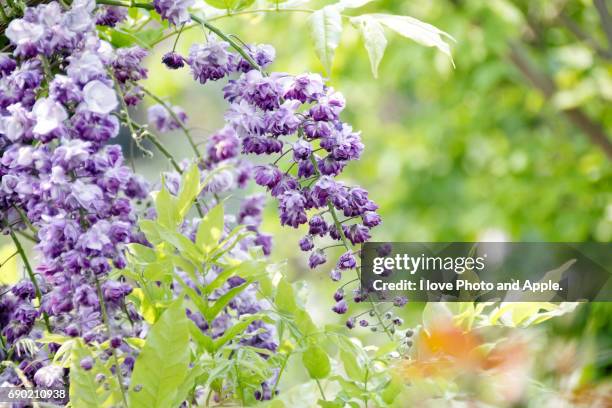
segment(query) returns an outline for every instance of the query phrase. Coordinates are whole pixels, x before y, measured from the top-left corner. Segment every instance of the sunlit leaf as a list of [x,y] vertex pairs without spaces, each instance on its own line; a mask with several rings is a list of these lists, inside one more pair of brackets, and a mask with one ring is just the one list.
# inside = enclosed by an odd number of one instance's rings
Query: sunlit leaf
[[209,211],[200,222],[196,235],[196,243],[197,247],[208,253],[217,246],[223,232],[224,220],[224,213],[223,204],[218,204]]
[[331,370],[331,364],[328,355],[322,347],[316,344],[312,344],[302,353],[302,361],[311,378],[316,379],[322,379],[328,376]]
[[361,17],[368,16],[375,19],[382,24],[401,35],[405,37],[413,40],[425,46],[431,47],[435,47],[450,58],[452,62],[452,57],[449,44],[444,39],[454,40],[450,35],[434,26],[409,16],[401,16],[385,14],[368,14]]
[[92,354],[80,340],[76,340],[78,341],[72,349],[72,362],[70,372],[70,387],[69,391],[70,399],[70,405],[75,408],[81,408],[100,407],[104,406],[111,393],[110,390],[106,390],[103,382],[97,382],[95,378],[97,372],[101,374],[105,371],[98,363],[94,369],[87,371],[80,366],[80,362],[86,358],[93,358]]
[[387,44],[387,42],[383,28],[379,22],[375,19],[366,15],[360,17],[352,18],[351,21],[360,31],[370,60],[372,73],[376,79],[378,76],[378,68],[384,55]]
[[177,397],[178,391],[187,377],[189,362],[190,361],[188,320],[181,302],[176,300],[162,315],[149,332],[145,345],[137,358],[132,376],[129,397],[130,407],[140,408],[171,407],[178,405]]
[[311,14],[309,19],[311,36],[314,43],[316,53],[328,75],[331,73],[335,51],[339,44],[342,31],[342,18],[338,8],[331,6],[327,6]]
[[10,244],[0,247],[0,285],[12,285],[18,282],[20,278],[20,276],[17,265],[17,260],[16,249],[14,245]]

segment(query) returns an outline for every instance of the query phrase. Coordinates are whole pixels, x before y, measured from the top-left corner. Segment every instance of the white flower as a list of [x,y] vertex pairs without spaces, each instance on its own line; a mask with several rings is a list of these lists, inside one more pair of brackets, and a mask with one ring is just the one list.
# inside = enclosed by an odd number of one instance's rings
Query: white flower
[[62,122],[68,118],[67,113],[62,105],[52,99],[46,98],[40,98],[35,104],[32,110],[33,115],[36,121],[36,124],[33,130],[35,134],[46,135],[59,128],[62,124]]
[[22,19],[15,19],[10,23],[5,32],[6,36],[10,39],[13,44],[22,45],[36,42],[44,35],[44,28],[40,25],[35,23],[31,23]]
[[103,64],[99,57],[93,51],[86,51],[77,57],[70,57],[70,63],[67,69],[68,76],[77,82],[82,84],[87,82],[92,78],[107,75]]
[[72,192],[75,197],[80,204],[85,208],[89,208],[96,201],[101,201],[103,198],[103,192],[98,186],[94,184],[84,183],[77,179],[73,184],[72,188]]
[[49,388],[57,385],[61,383],[63,376],[63,368],[59,366],[55,365],[50,365],[39,369],[34,376],[34,380],[37,385],[41,387],[45,387]]
[[100,114],[107,114],[114,110],[117,107],[118,103],[117,97],[115,91],[110,87],[97,79],[86,84],[83,90],[85,108],[90,111]]
[[10,116],[0,117],[0,133],[3,133],[10,141],[15,142],[22,138],[29,125],[30,120],[31,121],[29,112],[22,107],[21,103],[19,103],[8,106],[7,111],[12,114]]
[[28,146],[24,146],[26,147],[21,147],[18,151],[17,157],[14,163],[17,165],[25,167],[31,165],[34,159],[33,158],[33,149]]

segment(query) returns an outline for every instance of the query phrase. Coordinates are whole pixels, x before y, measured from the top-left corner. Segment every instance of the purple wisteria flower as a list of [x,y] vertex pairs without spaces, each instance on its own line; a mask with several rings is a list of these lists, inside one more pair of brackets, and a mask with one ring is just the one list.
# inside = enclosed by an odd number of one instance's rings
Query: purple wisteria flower
[[231,70],[232,56],[228,51],[229,44],[225,41],[211,40],[205,44],[195,44],[191,46],[187,62],[191,68],[192,73],[194,78],[203,84],[209,81],[215,81],[220,79],[227,75]]
[[190,14],[189,16],[188,8],[193,6],[196,2],[193,0],[154,0],[153,5],[156,11],[160,14],[162,18],[168,21],[172,24],[177,25],[183,24],[191,21]]
[[[165,107],[160,104],[155,104],[148,108],[147,115],[148,113],[148,122],[154,126],[159,132],[166,132],[178,129],[185,124],[188,118],[186,114],[181,107],[177,106]],[[174,114],[180,121],[180,123],[171,115],[168,109],[171,109]]]
[[168,67],[170,69],[177,69],[182,68],[185,64],[185,59],[179,54],[173,51],[165,54],[162,58],[162,63]]
[[[0,225],[4,231],[25,229],[25,222],[15,222],[25,216],[36,232],[38,260],[35,270],[40,292],[29,282],[19,282],[0,301],[0,330],[10,348],[25,335],[37,340],[41,334],[34,322],[43,315],[54,333],[82,337],[87,342],[103,342],[109,336],[99,329],[102,315],[95,281],[100,280],[110,316],[123,309],[125,297],[133,288],[126,283],[109,280],[106,275],[113,267],[122,268],[126,265],[125,248],[130,243],[143,241],[136,225],[135,201],[143,199],[148,195],[148,184],[124,165],[121,147],[106,144],[119,133],[119,121],[115,114],[119,103],[111,71],[124,90],[130,89],[132,81],[143,79],[147,73],[141,65],[144,52],[136,48],[113,50],[109,43],[99,39],[95,27],[96,18],[103,13],[117,13],[109,9],[94,11],[95,1],[74,0],[70,9],[65,10],[56,2],[25,9],[24,18],[12,20],[6,32],[17,60],[2,54],[0,61]],[[47,355],[36,355],[20,361],[29,380],[40,386],[50,387],[63,386],[64,369],[52,364]],[[57,62],[53,78],[47,77],[40,61],[42,56]],[[138,335],[143,327],[139,317],[134,313],[131,335]],[[48,348],[41,348],[40,353],[55,352],[60,345],[50,344]],[[120,319],[112,319],[113,329],[121,333]],[[41,296],[39,309],[33,306],[34,298]]]

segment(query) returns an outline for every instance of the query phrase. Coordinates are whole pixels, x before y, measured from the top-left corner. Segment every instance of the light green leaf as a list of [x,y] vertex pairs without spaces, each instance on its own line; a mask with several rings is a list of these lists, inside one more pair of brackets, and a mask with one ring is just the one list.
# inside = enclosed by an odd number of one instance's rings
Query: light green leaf
[[333,6],[327,6],[311,14],[309,19],[311,35],[314,43],[316,53],[328,75],[331,73],[335,51],[339,44],[342,31],[342,19],[339,9]]
[[264,271],[265,265],[256,262],[246,261],[237,265],[224,267],[222,271],[204,288],[204,291],[209,294],[223,285],[231,276],[238,276],[246,280],[256,275],[260,270]]
[[224,222],[224,212],[223,205],[221,202],[209,211],[200,222],[196,235],[196,246],[208,253],[216,247],[220,239],[223,232]]
[[270,320],[265,316],[260,314],[256,314],[242,318],[225,332],[221,337],[217,338],[214,342],[214,351],[218,350],[225,344],[236,337],[244,332],[251,323],[257,320]]
[[143,43],[147,44],[147,48],[151,48],[155,44],[163,37],[164,31],[163,27],[158,28],[142,30],[134,32],[134,36],[135,36]]
[[254,0],[205,0],[206,3],[214,7],[219,9],[232,10],[239,10],[248,7],[254,3]]
[[331,370],[331,366],[329,358],[324,349],[320,345],[312,344],[302,353],[302,361],[311,378],[316,379],[322,379],[328,376]]
[[340,0],[338,4],[337,2],[337,7],[340,7],[341,9],[346,8],[359,8],[375,0]]
[[192,206],[196,198],[200,193],[203,187],[200,183],[200,174],[197,165],[193,164],[188,170],[183,173],[181,181],[181,188],[177,200],[177,209],[180,215],[181,219],[184,218],[187,213]]
[[[129,392],[130,407],[139,408],[164,408],[177,406],[181,401],[177,401],[177,391],[183,384],[187,376],[190,358],[189,343],[189,331],[188,320],[181,302],[177,301],[170,306],[150,330],[145,345],[137,359],[131,381],[131,386]],[[142,387],[138,392],[134,389],[138,386]]]
[[391,380],[384,389],[381,394],[383,401],[388,404],[391,404],[399,394],[404,387],[404,382],[400,376],[396,374],[392,374]]
[[12,285],[18,282],[20,277],[17,265],[17,256],[15,255],[16,249],[14,245],[9,244],[0,247],[0,285]]
[[378,68],[384,55],[387,43],[383,27],[378,21],[373,18],[366,15],[354,18],[350,21],[359,29],[364,41],[365,48],[367,50],[371,65],[371,69],[374,77],[378,78]]
[[86,371],[80,367],[80,361],[87,357],[93,357],[91,353],[82,343],[79,339],[77,343],[72,349],[72,362],[70,372],[70,386],[69,393],[71,406],[77,408],[102,407],[112,392],[104,390],[104,384],[95,381],[95,375],[103,369],[98,365],[93,370]]
[[364,381],[365,377],[365,372],[364,368],[360,362],[357,355],[348,352],[344,350],[340,350],[340,358],[343,363],[344,369],[348,377],[353,380],[358,381]]
[[189,324],[189,329],[192,337],[195,342],[202,348],[208,352],[212,354],[214,351],[214,345],[213,341],[209,336],[205,335],[199,327],[191,320]]
[[172,229],[177,226],[180,221],[176,200],[162,184],[162,189],[157,194],[155,200],[155,205],[157,213],[157,219],[160,225]]
[[134,288],[128,296],[128,298],[136,303],[139,314],[144,318],[146,322],[150,324],[154,324],[157,319],[157,311],[155,307],[149,300],[146,296],[144,291],[140,288]]
[[212,307],[211,307],[205,312],[204,316],[208,322],[212,322],[217,316],[237,295],[243,291],[250,285],[251,281],[249,280],[240,285],[231,289],[223,295],[216,300]]
[[149,242],[156,245],[161,243],[161,238],[158,231],[157,227],[157,223],[151,220],[140,220],[139,223],[139,227],[141,231],[145,234],[145,236]]
[[444,38],[455,41],[449,34],[439,29],[434,26],[409,16],[401,16],[385,14],[367,14],[360,17],[368,16],[375,19],[382,24],[401,35],[405,37],[413,40],[425,46],[431,47],[435,47],[450,58],[452,62],[452,57],[449,45]]

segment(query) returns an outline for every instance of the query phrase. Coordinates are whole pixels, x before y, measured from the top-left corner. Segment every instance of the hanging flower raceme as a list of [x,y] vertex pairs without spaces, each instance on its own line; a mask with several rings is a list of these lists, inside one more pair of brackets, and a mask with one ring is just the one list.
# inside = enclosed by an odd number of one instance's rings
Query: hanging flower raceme
[[[164,56],[164,62],[172,69],[185,60],[191,69],[194,79],[202,83],[219,80],[233,73],[241,73],[237,79],[230,79],[224,89],[224,96],[230,105],[225,114],[227,126],[211,138],[214,147],[209,149],[208,163],[218,163],[226,155],[234,156],[239,142],[243,154],[267,155],[275,158],[274,163],[256,166],[254,174],[255,182],[269,190],[278,201],[281,224],[296,228],[308,223],[308,235],[301,239],[299,246],[304,251],[310,251],[309,266],[314,268],[327,262],[326,247],[315,243],[326,238],[341,242],[349,251],[342,256],[330,274],[333,280],[341,280],[341,270],[358,268],[356,254],[349,250],[350,245],[362,244],[371,238],[370,230],[382,222],[376,211],[378,207],[369,197],[367,191],[360,187],[347,185],[335,179],[350,161],[359,160],[364,148],[359,132],[354,131],[350,125],[341,121],[340,116],[346,104],[344,97],[332,88],[317,74],[292,75],[281,73],[264,74],[258,69],[271,63],[274,57],[274,49],[264,45],[243,47],[242,51],[251,57],[252,61],[246,61],[240,54],[230,51],[230,44],[222,40],[211,39],[207,43],[193,45],[186,59],[175,53]],[[347,313],[348,305],[343,297],[332,309],[339,314]],[[359,290],[352,300],[357,303],[370,298]],[[287,168],[282,169],[278,164],[282,157],[289,158],[283,161]],[[339,219],[340,214],[347,218]]]
[[[120,125],[115,112],[120,103],[113,84],[115,80],[125,83],[143,78],[147,73],[140,66],[143,52],[127,49],[115,53],[110,45],[97,37],[95,24],[103,10],[94,15],[93,2],[75,1],[69,10],[63,11],[57,2],[26,9],[24,18],[12,21],[5,32],[20,60],[4,55],[0,59],[0,177],[0,223],[5,231],[25,230],[27,225],[36,235],[40,257],[36,270],[42,294],[42,306],[39,310],[32,308],[33,289],[25,282],[12,287],[12,295],[2,299],[4,312],[11,323],[3,326],[2,333],[11,344],[27,335],[37,338],[41,333],[29,333],[34,330],[33,320],[43,313],[50,317],[50,326],[54,331],[71,337],[82,336],[87,342],[104,340],[108,334],[98,329],[101,323],[101,303],[106,304],[109,314],[122,310],[124,297],[132,291],[129,285],[103,279],[111,269],[125,267],[124,249],[126,244],[142,240],[135,226],[136,218],[134,203],[148,195],[147,183],[124,164],[120,146],[106,144],[119,133]],[[121,319],[110,319],[117,335],[127,334],[127,328],[121,325]],[[31,381],[46,377],[41,370],[29,372]],[[100,282],[103,299],[99,299],[95,282]],[[112,67],[116,79],[111,77],[107,67]],[[130,333],[138,332],[137,320]],[[38,91],[47,88],[48,93]]]

